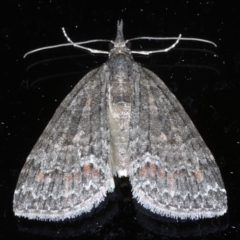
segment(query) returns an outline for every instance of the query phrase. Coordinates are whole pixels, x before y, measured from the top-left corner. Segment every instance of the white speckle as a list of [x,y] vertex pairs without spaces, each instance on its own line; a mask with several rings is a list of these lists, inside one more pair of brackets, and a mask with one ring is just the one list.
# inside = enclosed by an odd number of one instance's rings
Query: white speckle
[[127,177],[128,176],[127,171],[126,169],[122,170],[118,170],[118,177]]

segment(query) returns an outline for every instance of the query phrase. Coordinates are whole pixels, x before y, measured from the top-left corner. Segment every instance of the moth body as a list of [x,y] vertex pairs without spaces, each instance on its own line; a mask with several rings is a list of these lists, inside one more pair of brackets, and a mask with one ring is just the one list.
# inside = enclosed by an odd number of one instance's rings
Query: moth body
[[108,63],[110,74],[110,79],[108,89],[109,98],[108,99],[108,115],[109,121],[111,142],[110,151],[110,158],[109,160],[112,167],[113,173],[118,175],[119,177],[124,176],[128,176],[130,159],[131,157],[129,151],[129,136],[132,101],[133,96],[131,95],[133,94],[131,78],[128,77],[131,75],[132,60],[131,55],[128,54],[115,52],[114,54],[110,56]]

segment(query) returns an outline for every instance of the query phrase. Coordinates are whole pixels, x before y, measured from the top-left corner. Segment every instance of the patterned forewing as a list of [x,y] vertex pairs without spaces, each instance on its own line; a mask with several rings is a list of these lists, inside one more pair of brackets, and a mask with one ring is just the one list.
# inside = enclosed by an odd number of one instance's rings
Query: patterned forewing
[[227,209],[227,202],[226,193],[219,169],[211,153],[204,142],[190,119],[178,101],[161,80],[153,73],[146,69],[139,67],[138,71],[139,73],[134,82],[134,95],[130,135],[130,152],[132,157],[130,178],[133,189],[133,196],[145,207],[152,211],[166,216],[195,219],[203,217],[211,217],[221,215],[225,213]]
[[14,195],[14,211],[16,215],[32,218],[54,220],[61,220],[79,215],[84,212],[88,212],[102,201],[107,191],[111,191],[113,187],[108,165],[109,138],[109,134],[106,103],[106,77],[102,67],[92,71],[82,79],[60,105],[28,157],[19,177],[18,183]]

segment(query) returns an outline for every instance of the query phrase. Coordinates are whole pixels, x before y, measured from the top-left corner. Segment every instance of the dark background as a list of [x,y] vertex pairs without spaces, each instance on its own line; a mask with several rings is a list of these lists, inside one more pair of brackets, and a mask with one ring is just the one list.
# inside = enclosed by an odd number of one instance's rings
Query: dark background
[[[59,238],[84,239],[239,239],[240,223],[240,186],[240,120],[239,116],[240,36],[237,1],[123,1],[62,1],[58,0],[38,1],[14,0],[16,1],[1,1],[0,6],[0,37],[1,61],[0,110],[1,114],[0,125],[1,153],[0,196],[1,204],[0,239],[55,239]],[[88,71],[99,66],[108,59],[106,55],[94,55],[72,47],[47,50],[30,55],[24,60],[23,55],[27,52],[36,48],[67,42],[60,29],[64,27],[73,41],[81,41],[101,38],[114,40],[116,32],[116,23],[118,19],[124,19],[124,34],[126,39],[141,36],[172,37],[181,34],[185,37],[203,38],[216,42],[218,48],[203,43],[182,41],[175,49],[167,53],[156,54],[148,57],[134,56],[135,60],[154,72],[166,83],[182,104],[212,152],[220,168],[227,191],[229,209],[226,215],[220,218],[196,221],[178,222],[146,215],[133,203],[130,187],[127,179],[116,180],[117,188],[114,194],[110,195],[102,208],[80,219],[64,223],[56,223],[29,221],[14,217],[12,209],[13,192],[21,169],[29,153],[58,106],[71,89]],[[161,49],[170,45],[170,41],[145,41],[132,42],[132,49],[137,50]],[[109,49],[108,44],[97,43],[89,46],[99,49]]]

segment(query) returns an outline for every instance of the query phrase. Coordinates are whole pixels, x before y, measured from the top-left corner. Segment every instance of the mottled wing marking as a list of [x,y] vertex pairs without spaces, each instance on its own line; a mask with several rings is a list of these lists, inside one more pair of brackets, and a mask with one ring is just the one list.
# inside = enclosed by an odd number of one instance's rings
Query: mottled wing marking
[[178,101],[161,80],[152,72],[135,64],[134,85],[134,97],[132,105],[132,114],[130,132],[130,153],[132,157],[132,161],[130,167],[130,179],[133,189],[133,196],[145,207],[156,213],[177,218],[178,217],[183,219],[188,218],[197,219],[203,217],[211,217],[221,215],[225,213],[227,209],[227,200],[226,193],[219,169],[211,153],[205,144],[192,122]]
[[61,104],[34,147],[29,156],[21,172],[14,195],[14,209],[15,215],[22,216],[32,219],[62,220],[66,218],[70,218],[91,210],[93,206],[97,206],[101,202],[108,191],[112,191],[114,187],[114,183],[107,163],[109,154],[109,127],[107,115],[106,96],[107,91],[106,86],[107,73],[103,70],[105,66],[92,71],[83,78]]

